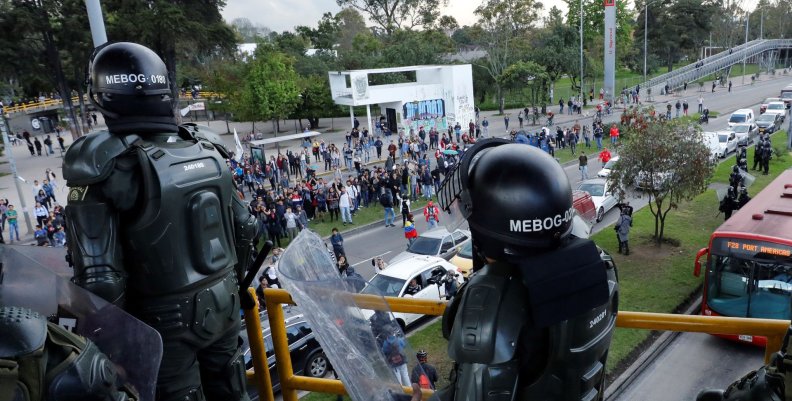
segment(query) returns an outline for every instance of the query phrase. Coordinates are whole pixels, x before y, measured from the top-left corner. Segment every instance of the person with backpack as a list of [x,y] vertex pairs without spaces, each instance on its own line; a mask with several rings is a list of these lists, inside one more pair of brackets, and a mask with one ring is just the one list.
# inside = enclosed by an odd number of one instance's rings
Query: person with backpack
[[394,225],[395,213],[393,208],[394,204],[392,193],[393,192],[383,186],[379,198],[381,204],[384,208],[384,217],[385,227],[393,227]]
[[400,384],[404,386],[410,386],[410,379],[407,366],[407,359],[404,353],[404,351],[406,344],[401,330],[397,327],[389,333],[382,345],[381,351],[385,358],[388,365],[392,370]]
[[434,390],[438,379],[438,375],[435,367],[431,365],[427,362],[428,354],[425,350],[420,350],[415,354],[419,362],[413,369],[410,378],[414,390],[416,389],[415,385],[418,385],[418,389],[429,389]]
[[405,226],[408,220],[408,216],[410,213],[410,203],[409,196],[405,196],[404,192],[400,192],[397,196],[399,203],[403,220],[403,227]]

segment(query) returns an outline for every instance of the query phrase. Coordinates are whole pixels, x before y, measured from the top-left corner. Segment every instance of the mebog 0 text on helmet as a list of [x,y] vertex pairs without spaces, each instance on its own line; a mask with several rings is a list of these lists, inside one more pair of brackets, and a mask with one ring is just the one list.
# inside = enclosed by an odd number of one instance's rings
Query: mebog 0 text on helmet
[[[392,133],[396,133],[399,129],[419,131],[421,127],[427,132],[432,128],[443,130],[453,126],[458,122],[464,127],[475,119],[472,74],[472,66],[467,65],[427,65],[377,69],[329,72],[329,81],[333,100],[337,105],[350,106],[350,121],[354,120],[353,106],[366,106],[367,113],[365,122],[361,124],[373,132],[374,122],[379,122]],[[381,74],[401,74],[406,82],[391,84],[375,84]],[[373,111],[378,114],[372,121],[371,110],[372,104],[379,108]],[[393,82],[392,76],[380,81]]]

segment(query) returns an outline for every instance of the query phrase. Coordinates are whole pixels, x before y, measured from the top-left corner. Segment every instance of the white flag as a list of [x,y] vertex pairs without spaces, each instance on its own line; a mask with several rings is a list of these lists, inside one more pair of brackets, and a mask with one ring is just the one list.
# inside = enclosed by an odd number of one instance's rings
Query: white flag
[[236,145],[235,154],[235,159],[239,162],[241,162],[244,151],[244,149],[238,136],[236,128],[234,128],[234,137]]

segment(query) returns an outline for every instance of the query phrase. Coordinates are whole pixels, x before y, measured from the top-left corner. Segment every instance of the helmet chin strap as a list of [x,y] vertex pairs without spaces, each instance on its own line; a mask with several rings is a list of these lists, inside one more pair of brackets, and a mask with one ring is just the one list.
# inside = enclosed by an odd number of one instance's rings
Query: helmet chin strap
[[119,114],[112,112],[101,106],[94,96],[95,95],[90,84],[88,90],[89,100],[94,107],[96,107],[105,118],[114,119],[119,119]]

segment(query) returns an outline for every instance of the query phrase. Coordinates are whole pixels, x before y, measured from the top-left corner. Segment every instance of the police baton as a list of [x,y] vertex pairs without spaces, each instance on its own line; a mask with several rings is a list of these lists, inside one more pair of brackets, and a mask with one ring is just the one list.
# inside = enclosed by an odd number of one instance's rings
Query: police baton
[[255,305],[255,301],[247,290],[253,282],[255,275],[263,264],[264,261],[273,248],[273,242],[268,240],[264,244],[257,255],[254,261],[249,266],[245,276],[240,284],[239,290],[241,307],[246,310],[252,309]]

